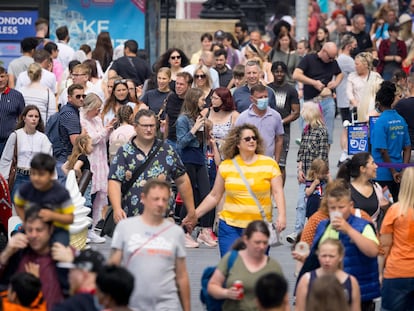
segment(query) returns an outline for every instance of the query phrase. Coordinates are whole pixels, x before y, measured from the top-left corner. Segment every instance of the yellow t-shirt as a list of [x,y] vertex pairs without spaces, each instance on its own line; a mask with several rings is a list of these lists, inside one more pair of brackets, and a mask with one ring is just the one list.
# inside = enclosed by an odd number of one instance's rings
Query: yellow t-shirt
[[[259,209],[234,165],[231,158],[222,162],[219,167],[219,173],[225,181],[225,200],[223,208],[219,215],[220,219],[225,221],[229,225],[241,228],[246,228],[249,223],[254,220],[262,220]],[[260,154],[254,163],[248,164],[244,163],[238,154],[235,158],[256,196],[264,210],[268,221],[271,221],[272,217],[271,184],[271,180],[281,174],[279,166],[272,158]]]

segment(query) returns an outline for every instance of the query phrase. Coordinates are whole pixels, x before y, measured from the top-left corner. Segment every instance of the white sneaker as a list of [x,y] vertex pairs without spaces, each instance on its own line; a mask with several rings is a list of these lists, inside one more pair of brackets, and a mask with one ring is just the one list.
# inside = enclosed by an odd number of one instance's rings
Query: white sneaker
[[88,231],[88,236],[86,236],[90,239],[90,243],[101,244],[106,242],[106,239],[103,237],[101,237],[95,233],[93,229],[92,229]]
[[287,243],[288,241],[290,244],[294,244],[296,241],[297,237],[297,233],[295,232],[292,233],[286,236]]

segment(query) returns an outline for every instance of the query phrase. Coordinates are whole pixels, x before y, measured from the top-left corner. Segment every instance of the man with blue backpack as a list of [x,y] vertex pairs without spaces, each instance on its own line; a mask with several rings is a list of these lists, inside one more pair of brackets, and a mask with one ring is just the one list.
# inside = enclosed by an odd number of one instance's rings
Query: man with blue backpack
[[73,146],[77,137],[81,134],[82,130],[80,122],[80,117],[79,110],[83,105],[84,98],[86,97],[84,87],[79,84],[72,84],[68,89],[68,103],[61,108],[60,111],[50,117],[46,127],[46,133],[53,146],[53,153],[57,161],[56,167],[58,176],[58,180],[63,184],[67,178],[61,168],[63,164],[67,161],[68,156],[72,153]]

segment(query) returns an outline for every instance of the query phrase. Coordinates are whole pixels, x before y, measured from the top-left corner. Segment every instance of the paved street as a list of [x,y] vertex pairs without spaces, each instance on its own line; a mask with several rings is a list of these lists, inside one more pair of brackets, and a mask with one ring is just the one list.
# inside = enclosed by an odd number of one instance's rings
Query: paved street
[[[211,265],[216,265],[219,259],[219,255],[217,247],[213,249],[203,246],[198,249],[188,249],[187,264],[190,276],[191,286],[192,310],[198,311],[203,310],[199,299],[200,283],[201,275],[204,268]],[[291,141],[290,150],[288,158],[287,174],[287,178],[285,186],[285,193],[287,205],[287,229],[282,233],[285,235],[291,233],[294,227],[295,217],[295,210],[297,198],[297,193],[298,187],[296,177],[296,157],[299,146],[295,143],[295,139],[301,136],[297,120],[292,126],[291,133]],[[295,282],[294,273],[294,263],[290,254],[290,245],[286,244],[276,248],[272,248],[269,255],[280,263],[289,282],[289,288],[290,292],[293,290]],[[339,119],[336,119],[334,135],[334,143],[331,147],[330,155],[330,162],[331,176],[335,176],[337,169],[336,165],[340,154],[339,139],[342,127]],[[96,245],[95,248],[101,251],[107,256],[110,250],[110,239],[106,243],[101,245]]]

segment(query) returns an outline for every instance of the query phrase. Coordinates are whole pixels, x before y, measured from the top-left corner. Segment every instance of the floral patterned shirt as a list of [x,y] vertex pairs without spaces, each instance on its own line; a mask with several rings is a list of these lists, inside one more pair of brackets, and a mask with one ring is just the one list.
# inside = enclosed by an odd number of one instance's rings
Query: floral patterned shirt
[[[186,173],[184,165],[178,155],[170,145],[156,140],[148,155],[152,153],[157,146],[157,142],[162,144],[156,155],[155,155],[146,169],[135,181],[126,194],[123,194],[123,201],[122,199],[123,208],[128,217],[134,216],[142,213],[143,207],[140,198],[142,189],[148,179],[155,178],[171,181],[178,178]],[[138,148],[134,142],[134,136],[131,141],[121,147],[118,151],[112,162],[110,167],[108,179],[118,181],[122,184],[128,182],[137,168],[145,162],[148,157],[143,151]]]

